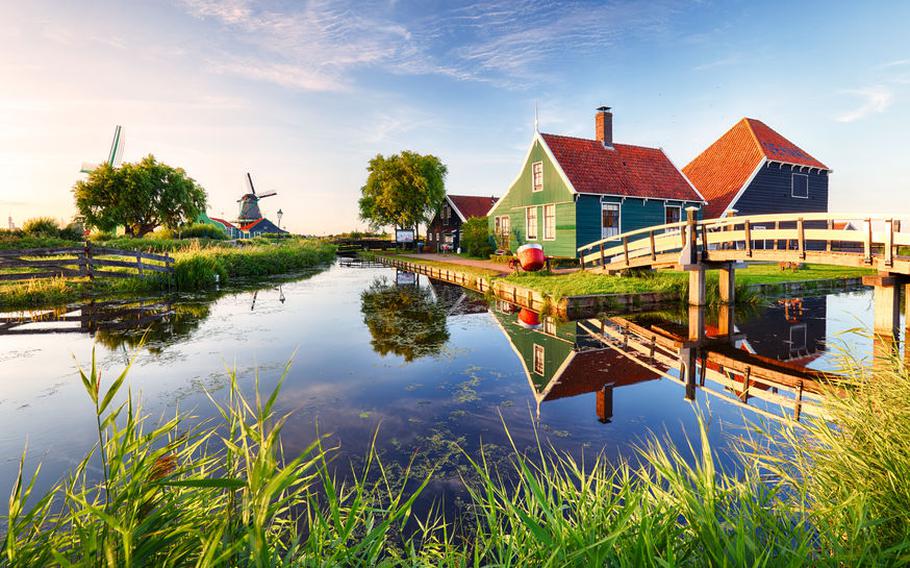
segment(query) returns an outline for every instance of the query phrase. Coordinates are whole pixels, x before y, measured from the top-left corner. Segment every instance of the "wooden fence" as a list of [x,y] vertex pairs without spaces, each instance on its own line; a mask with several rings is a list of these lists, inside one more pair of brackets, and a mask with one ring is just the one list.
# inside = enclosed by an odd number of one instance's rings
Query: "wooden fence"
[[10,250],[0,250],[0,282],[63,277],[78,278],[119,278],[146,277],[152,274],[172,274],[174,270],[172,257],[167,254],[162,255],[150,253],[101,247],[87,243],[81,247],[70,247]]

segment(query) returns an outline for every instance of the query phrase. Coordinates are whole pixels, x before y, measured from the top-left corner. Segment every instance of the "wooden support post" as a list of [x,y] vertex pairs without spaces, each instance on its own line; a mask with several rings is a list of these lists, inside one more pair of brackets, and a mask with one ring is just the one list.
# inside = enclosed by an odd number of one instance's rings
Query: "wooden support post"
[[628,241],[628,237],[623,237],[623,245],[625,264],[628,268],[629,264],[629,258]]
[[701,227],[702,251],[702,259],[707,261],[708,255],[708,233],[707,226],[703,224]]
[[750,222],[748,219],[744,221],[745,245],[746,254],[748,257],[752,257],[752,251],[751,228]]
[[743,402],[747,402],[749,397],[749,391],[751,384],[751,366],[746,366],[745,370],[743,382],[743,388],[741,393],[739,397]]
[[864,241],[864,260],[865,264],[870,265],[872,264],[872,224],[871,219],[866,218],[865,222],[866,228],[866,233]]
[[601,267],[604,267],[606,263],[605,260],[605,249],[604,244],[602,241],[600,244],[600,259]]
[[[778,250],[779,246],[779,241],[775,237],[773,248],[774,250]],[[774,227],[775,231],[778,231],[780,227],[780,223],[779,221],[775,221]]]
[[719,269],[719,299],[721,304],[731,305],[735,303],[735,270],[732,262]]
[[[830,236],[826,239],[826,252],[832,252],[832,240]],[[833,228],[833,220],[828,218],[827,223],[827,230],[832,232]]]
[[699,264],[701,261],[701,257],[698,253],[697,238],[697,220],[696,216],[698,209],[697,207],[687,207],[685,210],[687,214],[686,223],[687,221],[687,231],[688,245],[690,248],[690,260],[691,264]]
[[734,318],[735,311],[732,305],[730,304],[721,303],[718,307],[718,333],[720,336],[731,337],[734,332]]
[[613,416],[613,396],[614,384],[606,384],[597,392],[596,399],[596,412],[598,419],[598,421],[605,424],[610,422]]
[[689,271],[689,304],[696,306],[704,306],[706,303],[705,268],[702,264]]
[[798,249],[800,261],[806,259],[805,245],[805,241],[804,222],[802,218],[797,219],[798,241]]
[[141,254],[136,253],[136,257],[137,267],[139,277],[144,277],[143,267]]
[[885,221],[884,252],[884,262],[886,267],[893,267],[894,259],[894,219],[889,219]]
[[893,339],[898,337],[900,316],[900,304],[901,288],[898,275],[893,275],[885,272],[875,276],[869,276],[863,277],[863,283],[874,287],[873,307],[874,315],[873,327],[875,334],[889,337]]
[[650,249],[651,257],[652,261],[656,260],[656,256],[655,237],[654,230],[650,231],[649,232]]
[[705,307],[690,305],[688,308],[688,339],[692,342],[702,342],[705,338],[705,333],[706,329],[705,322]]
[[695,400],[697,365],[697,352],[695,348],[689,347],[685,347],[680,350],[680,378],[683,382],[685,386],[685,399],[691,401]]

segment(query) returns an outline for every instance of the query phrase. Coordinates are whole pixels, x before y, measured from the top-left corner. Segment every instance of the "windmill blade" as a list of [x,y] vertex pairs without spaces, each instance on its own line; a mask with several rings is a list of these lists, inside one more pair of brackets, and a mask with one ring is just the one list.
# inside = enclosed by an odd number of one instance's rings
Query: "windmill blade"
[[115,128],[113,139],[107,162],[110,166],[115,166],[119,164],[120,157],[122,156],[122,127],[118,124]]
[[248,171],[246,175],[247,179],[247,184],[250,191],[253,195],[256,195],[255,189],[252,180],[251,176],[249,172]]
[[83,162],[80,169],[80,173],[90,173],[98,168],[99,164],[93,163]]
[[266,192],[268,193],[258,195],[258,196],[260,199],[271,196],[277,195],[277,192],[275,191],[271,191],[273,192]]

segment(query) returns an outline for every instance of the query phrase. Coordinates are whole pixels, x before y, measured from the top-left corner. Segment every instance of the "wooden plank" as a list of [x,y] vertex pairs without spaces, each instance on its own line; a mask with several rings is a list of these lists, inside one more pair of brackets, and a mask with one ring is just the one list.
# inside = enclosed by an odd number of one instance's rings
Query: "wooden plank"
[[0,250],[0,257],[40,256],[63,255],[71,255],[82,254],[83,248],[63,247],[58,248],[17,249]]
[[68,270],[58,270],[54,271],[25,273],[16,273],[0,274],[0,281],[15,281],[37,279],[53,278],[62,276],[67,277],[78,277],[81,275],[78,271]]
[[805,242],[804,221],[802,217],[800,217],[797,222],[798,242],[798,250],[800,259],[804,260],[806,255],[805,254]]

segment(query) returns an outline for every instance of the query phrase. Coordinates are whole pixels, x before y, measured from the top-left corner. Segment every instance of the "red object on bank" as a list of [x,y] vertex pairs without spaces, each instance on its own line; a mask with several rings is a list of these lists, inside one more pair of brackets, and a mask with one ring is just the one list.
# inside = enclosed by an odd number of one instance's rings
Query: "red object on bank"
[[518,324],[527,329],[537,329],[541,326],[539,314],[523,307],[519,312],[518,317]]
[[517,249],[517,255],[523,270],[531,272],[540,270],[545,265],[546,259],[542,246],[538,244],[525,244]]

